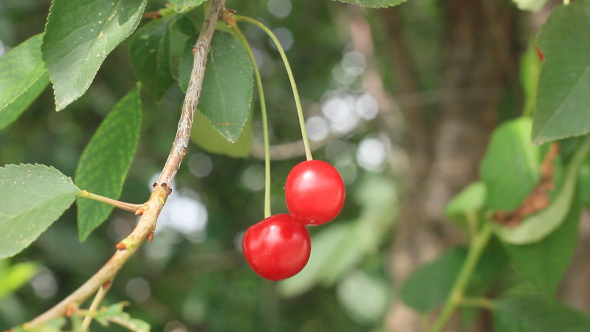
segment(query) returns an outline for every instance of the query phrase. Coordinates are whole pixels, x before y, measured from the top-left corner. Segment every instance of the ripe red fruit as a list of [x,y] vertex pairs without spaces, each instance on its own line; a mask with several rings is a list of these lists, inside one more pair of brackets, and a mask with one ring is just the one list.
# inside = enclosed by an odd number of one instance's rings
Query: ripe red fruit
[[295,166],[290,172],[286,180],[285,191],[286,205],[291,215],[299,222],[309,225],[320,225],[328,222],[336,217],[340,212],[344,204],[345,196],[345,190],[343,181],[337,170],[330,164],[319,160],[303,161]]
[[540,46],[536,46],[536,50],[539,57],[541,61],[544,61],[544,55],[541,51],[539,47]]
[[267,218],[249,227],[245,233],[242,242],[242,247],[245,258],[252,269],[263,278],[276,281],[291,277],[301,271],[308,262],[311,250],[310,238],[307,230],[304,225],[297,223],[289,214],[278,214]]

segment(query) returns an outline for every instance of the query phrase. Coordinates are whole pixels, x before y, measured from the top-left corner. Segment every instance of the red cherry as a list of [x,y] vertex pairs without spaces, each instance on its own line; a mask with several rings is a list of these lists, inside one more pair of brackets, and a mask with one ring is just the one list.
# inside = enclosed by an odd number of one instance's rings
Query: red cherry
[[541,61],[544,61],[544,55],[541,51],[539,47],[540,46],[536,46],[536,50],[539,57]]
[[249,227],[245,232],[242,243],[242,247],[245,258],[252,269],[263,278],[276,281],[291,277],[301,271],[308,262],[311,250],[310,238],[307,230],[304,225],[297,223],[289,214],[278,214],[267,218]]
[[303,161],[295,166],[290,172],[286,180],[285,191],[286,205],[291,215],[299,222],[309,225],[319,225],[324,224],[335,218],[340,212],[344,204],[345,196],[345,190],[343,181],[337,170],[330,164],[319,160]]

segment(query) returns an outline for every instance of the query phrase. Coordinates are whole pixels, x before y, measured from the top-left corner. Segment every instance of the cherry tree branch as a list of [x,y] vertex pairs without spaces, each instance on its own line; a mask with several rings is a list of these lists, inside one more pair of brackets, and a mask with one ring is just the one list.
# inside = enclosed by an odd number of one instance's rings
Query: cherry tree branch
[[212,0],[211,4],[198,39],[193,51],[194,57],[192,71],[179,122],[177,133],[167,160],[157,181],[154,185],[154,189],[149,199],[140,210],[143,214],[134,230],[123,240],[117,246],[117,250],[107,263],[75,291],[52,308],[29,322],[22,326],[28,328],[39,326],[53,319],[70,313],[91,296],[102,286],[112,280],[118,272],[146,238],[150,239],[155,229],[158,217],[171,191],[171,186],[175,176],[187,151],[194,114],[200,97],[208,53],[217,22],[225,5],[225,0]]

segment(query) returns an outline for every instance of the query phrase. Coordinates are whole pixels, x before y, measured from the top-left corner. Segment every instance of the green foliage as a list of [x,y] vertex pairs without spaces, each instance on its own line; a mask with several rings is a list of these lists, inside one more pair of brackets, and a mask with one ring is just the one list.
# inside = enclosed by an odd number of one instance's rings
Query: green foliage
[[51,6],[42,45],[42,54],[53,85],[55,95],[56,111],[61,110],[84,94],[92,82],[98,70],[106,57],[112,50],[135,30],[142,16],[147,0],[118,0],[110,1],[94,0],[81,2],[77,1],[55,0]]
[[[129,169],[138,143],[141,126],[141,107],[138,88],[134,88],[118,102],[110,113],[101,124],[83,152],[76,171],[75,181],[78,186],[90,192],[115,199],[119,199],[127,173]],[[93,230],[104,222],[112,210],[113,206],[84,198],[78,197],[77,203],[78,207],[78,224],[80,240],[84,241]]]
[[549,206],[541,211],[526,217],[518,227],[512,228],[499,225],[495,225],[494,231],[503,241],[514,244],[524,244],[536,242],[541,240],[557,229],[565,219],[570,209],[574,198],[578,171],[582,162],[586,157],[590,150],[590,138],[586,138],[583,145],[579,148],[575,155],[570,162],[565,171],[565,176],[563,183],[556,196]]
[[586,134],[590,131],[590,123],[587,117],[587,106],[590,102],[590,57],[590,1],[576,1],[567,6],[560,6],[554,9],[541,30],[538,43],[545,57],[545,61],[540,75],[537,98],[537,107],[534,117],[532,136],[535,143],[542,143],[548,141]]
[[583,314],[564,305],[545,298],[535,297],[515,297],[511,298],[500,299],[494,303],[494,324],[497,331],[506,332],[584,332],[590,330],[590,316]]
[[343,306],[352,316],[357,321],[364,324],[374,324],[379,323],[385,315],[389,302],[389,296],[390,289],[385,278],[378,278],[361,271],[354,271],[344,276],[342,281],[338,284],[337,293],[339,299]]
[[19,165],[8,165],[0,168],[0,259],[13,256],[28,246],[60,216],[72,203],[80,190],[72,183],[71,179],[53,168],[42,165],[34,165],[23,164]]
[[519,9],[523,10],[536,11],[540,10],[545,4],[548,0],[513,0],[517,5]]
[[10,265],[7,260],[0,260],[0,301],[24,285],[38,272],[40,267],[38,264],[31,262],[27,262]]
[[20,115],[38,96],[45,88],[49,82],[49,78],[46,73],[45,66],[41,57],[41,47],[42,35],[40,34],[30,38],[15,48],[0,57],[0,93],[0,129],[4,128],[17,119]]
[[94,319],[102,325],[106,327],[113,323],[126,327],[130,330],[136,332],[150,332],[150,325],[142,320],[132,318],[129,314],[123,311],[123,308],[130,303],[124,302],[119,303],[113,304],[98,311]]
[[529,116],[533,114],[537,97],[537,89],[539,77],[543,63],[539,57],[536,48],[536,39],[532,39],[528,44],[526,51],[521,58],[520,67],[520,79],[524,94],[525,102],[523,109],[523,114],[529,115]]
[[[248,118],[253,91],[253,70],[246,52],[242,45],[229,34],[218,31],[213,38],[207,64],[199,106],[199,110],[211,123],[227,141],[235,143],[239,136]],[[184,70],[182,65],[180,70]]]
[[399,5],[400,4],[406,1],[407,0],[336,0],[339,1],[349,3],[365,7],[374,8],[381,8]]
[[530,193],[539,180],[539,148],[531,144],[530,140],[531,120],[527,118],[521,118],[504,123],[498,127],[493,134],[486,154],[480,165],[480,175],[487,188],[486,206],[493,210],[511,210],[517,208]]
[[171,27],[175,20],[175,16],[169,16],[151,22],[144,26],[135,33],[131,40],[130,48],[131,64],[133,69],[142,85],[154,98],[158,102],[164,94],[176,81],[172,74],[171,68],[170,47],[170,43]]
[[484,206],[486,198],[486,188],[484,183],[480,181],[471,184],[466,187],[449,202],[446,206],[444,212],[446,216],[455,222],[466,232],[470,234],[476,230],[477,232],[479,215]]
[[590,159],[587,158],[580,167],[578,177],[578,183],[577,187],[579,196],[582,204],[584,208],[589,209],[590,207]]
[[67,319],[63,317],[59,317],[51,320],[47,323],[40,326],[34,328],[30,328],[18,327],[14,329],[14,332],[63,332],[62,328],[67,324]]
[[235,143],[228,142],[215,128],[207,118],[198,111],[195,114],[193,129],[191,133],[191,140],[206,151],[213,153],[223,154],[231,157],[246,158],[250,155],[250,151],[252,142],[252,116],[249,116],[239,137]]
[[170,0],[170,3],[176,12],[182,12],[187,10],[198,6],[205,2],[207,0]]
[[575,249],[578,237],[578,227],[580,219],[580,208],[579,204],[573,204],[568,215],[558,229],[540,241],[535,243],[523,245],[515,245],[504,242],[504,247],[511,258],[516,268],[533,284],[544,294],[549,298],[553,297],[562,278],[568,266]]

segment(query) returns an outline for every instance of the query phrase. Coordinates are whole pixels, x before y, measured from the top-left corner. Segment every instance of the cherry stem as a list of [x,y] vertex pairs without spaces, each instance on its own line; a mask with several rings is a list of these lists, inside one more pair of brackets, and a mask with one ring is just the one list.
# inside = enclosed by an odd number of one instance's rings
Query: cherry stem
[[88,310],[88,312],[86,316],[85,316],[81,326],[81,330],[83,331],[87,331],[87,330],[90,325],[93,318],[96,314],[98,307],[104,298],[108,289],[108,287],[99,287],[99,288]]
[[255,57],[247,40],[238,26],[234,24],[233,29],[237,38],[243,45],[247,52],[253,67],[259,95],[263,128],[265,159],[265,190],[264,213],[264,217],[267,218],[271,216],[271,205],[270,196],[271,182],[270,159],[270,147],[268,129],[268,124],[265,100],[263,88],[259,70]]
[[121,209],[133,212],[136,212],[142,205],[138,204],[134,204],[120,201],[99,195],[91,193],[86,190],[82,190],[76,195],[83,197],[91,199],[108,204],[112,205]]
[[239,15],[234,15],[233,17],[235,21],[244,21],[255,25],[261,29],[271,38],[280,54],[286,69],[290,82],[292,88],[299,120],[305,150],[306,158],[308,161],[313,159],[307,132],[303,113],[299,95],[294,78],[290,65],[283,49],[273,32],[262,23],[254,19]]

